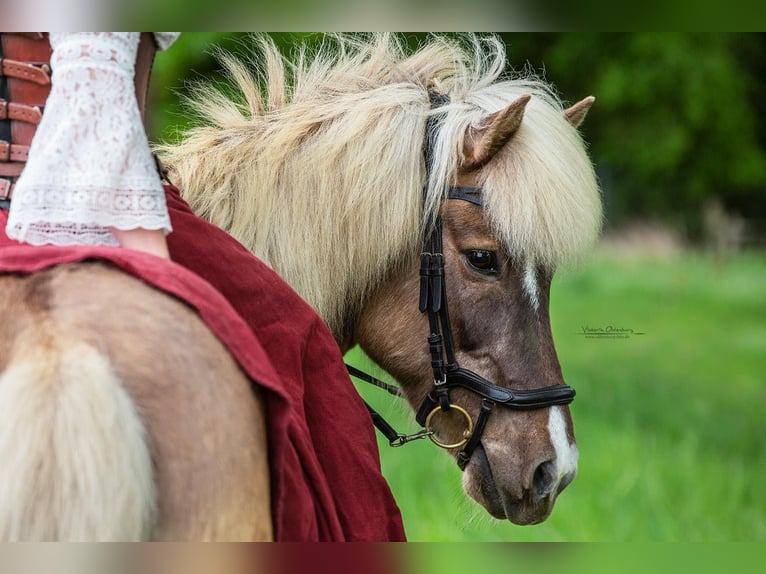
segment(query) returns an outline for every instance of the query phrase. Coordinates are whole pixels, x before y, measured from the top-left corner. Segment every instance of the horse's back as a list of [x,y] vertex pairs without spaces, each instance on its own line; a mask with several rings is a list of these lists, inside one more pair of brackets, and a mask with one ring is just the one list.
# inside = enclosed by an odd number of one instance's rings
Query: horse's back
[[259,395],[224,346],[187,305],[107,265],[95,262],[59,266],[27,276],[0,275],[0,341],[0,413],[5,413],[0,431],[0,458],[13,461],[0,472],[0,538],[17,540],[84,539],[258,540],[271,538],[270,508],[265,417]]

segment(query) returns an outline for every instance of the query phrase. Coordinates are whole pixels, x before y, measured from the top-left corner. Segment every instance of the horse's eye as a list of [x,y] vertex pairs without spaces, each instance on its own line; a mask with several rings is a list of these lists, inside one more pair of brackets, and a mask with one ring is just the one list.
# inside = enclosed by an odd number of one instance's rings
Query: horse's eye
[[465,256],[469,264],[478,271],[488,274],[494,274],[498,272],[497,265],[497,258],[495,252],[486,250],[473,250],[466,252]]

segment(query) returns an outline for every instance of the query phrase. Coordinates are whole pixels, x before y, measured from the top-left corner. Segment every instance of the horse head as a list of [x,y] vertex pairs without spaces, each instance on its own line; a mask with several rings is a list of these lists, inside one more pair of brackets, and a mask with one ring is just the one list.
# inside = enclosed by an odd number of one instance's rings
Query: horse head
[[[503,150],[519,132],[530,96],[526,93],[498,111],[485,116],[465,131],[454,181],[461,193],[449,194],[439,209],[443,238],[444,275],[455,364],[501,387],[521,391],[566,388],[554,345],[549,318],[549,300],[553,268],[541,260],[511,252],[495,231],[483,201],[478,198],[492,168],[490,162],[503,162]],[[493,516],[520,524],[539,523],[550,515],[558,495],[573,481],[577,471],[578,455],[571,416],[567,404],[518,411],[494,407],[488,396],[460,387],[450,389],[450,401],[461,408],[442,412],[433,402],[434,430],[440,444],[453,454],[464,471],[463,489]],[[404,395],[415,409],[421,408],[434,388],[433,353],[429,353],[424,334],[430,332],[427,317],[413,312],[413,304],[422,288],[416,261],[407,273],[393,277],[369,300],[360,317],[354,336],[367,353],[402,385]],[[577,128],[595,99],[587,98],[563,112],[563,117]],[[481,433],[471,454],[462,449],[468,433]]]

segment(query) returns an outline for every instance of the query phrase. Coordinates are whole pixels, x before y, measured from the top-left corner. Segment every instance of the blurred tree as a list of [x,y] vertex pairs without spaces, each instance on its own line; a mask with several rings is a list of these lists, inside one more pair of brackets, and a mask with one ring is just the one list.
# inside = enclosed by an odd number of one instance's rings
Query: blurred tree
[[577,99],[580,95],[594,94],[598,101],[584,128],[603,184],[609,222],[617,224],[634,217],[661,218],[683,226],[694,238],[700,234],[702,205],[718,197],[730,208],[756,218],[766,217],[766,170],[764,106],[765,44],[763,35],[666,33],[640,33],[636,34],[565,34],[520,38],[516,45],[540,60],[550,78],[568,98]]
[[[598,33],[501,34],[507,44],[511,69],[530,68],[554,83],[562,96],[571,103],[591,93],[598,101],[583,127],[604,189],[608,225],[617,225],[633,218],[658,218],[680,226],[694,237],[700,234],[702,206],[717,197],[727,206],[749,216],[766,219],[766,61],[766,35],[666,33],[609,34]],[[186,82],[205,77],[219,83],[223,79],[211,53],[214,45],[239,53],[247,53],[247,41],[243,34],[192,33],[183,35],[168,53],[157,58],[154,114],[150,117],[153,136],[172,140],[189,122],[177,99]],[[279,34],[272,35],[282,49],[289,52],[297,41],[313,43],[323,40],[321,34]],[[425,34],[406,34],[405,39],[412,48],[425,38]]]

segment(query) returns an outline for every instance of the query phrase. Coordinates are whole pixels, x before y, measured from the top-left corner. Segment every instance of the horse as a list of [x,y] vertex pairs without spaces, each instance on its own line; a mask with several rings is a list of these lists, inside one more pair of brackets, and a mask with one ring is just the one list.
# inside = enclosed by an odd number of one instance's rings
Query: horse
[[231,355],[190,307],[135,278],[101,263],[92,262],[51,268],[28,276],[0,275],[0,308],[6,310],[0,329],[0,404],[0,450],[3,454],[3,472],[0,481],[0,538],[13,541],[50,540],[82,541],[167,540],[270,540],[272,532],[264,406],[260,397]]
[[[505,47],[497,37],[435,37],[410,54],[395,35],[343,36],[311,53],[304,47],[288,62],[266,36],[255,37],[261,75],[231,55],[219,55],[240,95],[233,97],[202,83],[189,101],[201,122],[176,143],[156,147],[171,177],[197,214],[228,232],[282,276],[324,319],[343,352],[357,344],[398,382],[405,398],[415,409],[436,395],[435,407],[426,409],[428,433],[464,466],[463,489],[493,516],[521,524],[538,523],[548,517],[560,492],[575,478],[578,456],[567,395],[559,402],[551,393],[564,387],[547,314],[553,271],[586,251],[600,232],[601,206],[595,175],[577,127],[594,101],[590,97],[566,109],[545,83],[533,78],[504,78]],[[264,403],[228,352],[190,308],[101,263],[80,263],[22,277],[0,276],[0,308],[12,310],[0,327],[0,407],[5,416],[0,445],[7,476],[0,485],[0,538],[269,540],[272,536]],[[431,366],[450,351],[442,372],[459,363],[463,379],[444,393]],[[423,283],[419,272],[425,242],[439,235],[439,263]],[[435,298],[449,303],[449,321],[431,314]],[[429,349],[434,323],[450,348]],[[532,408],[502,408],[504,388],[509,406],[540,399]],[[422,284],[428,293],[423,314],[416,309]],[[141,317],[139,326],[127,333],[123,326]],[[164,356],[167,341],[174,341],[175,354]],[[74,437],[89,436],[86,449]]]
[[[236,88],[237,98],[202,83],[188,99],[199,122],[176,144],[158,146],[158,151],[195,213],[226,230],[275,270],[321,314],[344,352],[357,344],[396,381],[423,424],[428,413],[433,419],[431,433],[462,465],[464,490],[493,516],[520,524],[539,523],[550,514],[558,494],[575,478],[578,456],[567,399],[556,402],[550,395],[562,390],[563,378],[554,347],[548,311],[551,280],[556,267],[576,260],[597,238],[603,213],[593,167],[577,129],[594,100],[591,96],[566,109],[547,84],[531,76],[504,79],[505,45],[496,37],[434,38],[410,55],[393,35],[340,37],[331,48],[299,49],[295,59],[287,63],[267,37],[256,39],[262,73],[254,75],[243,62],[223,54],[220,60]],[[439,238],[438,276],[450,313],[417,313],[430,305],[421,292],[434,284],[433,278],[423,279],[423,253],[436,250],[429,242],[437,231]],[[428,397],[461,365],[439,415]],[[516,409],[489,409],[509,393],[488,382],[493,381],[530,401]],[[435,352],[431,336],[445,339]],[[464,438],[475,424],[474,441]]]

